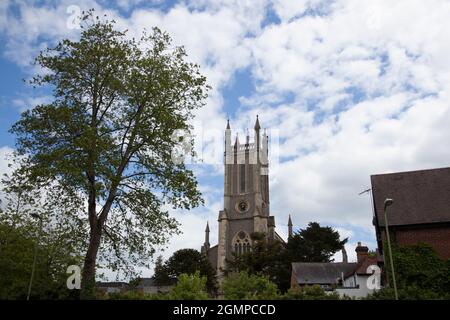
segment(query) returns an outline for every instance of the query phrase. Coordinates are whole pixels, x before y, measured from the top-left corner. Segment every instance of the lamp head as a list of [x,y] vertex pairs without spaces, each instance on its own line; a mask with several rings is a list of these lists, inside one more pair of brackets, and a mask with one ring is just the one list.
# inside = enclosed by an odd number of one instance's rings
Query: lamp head
[[39,214],[35,213],[30,213],[31,217],[38,219],[40,219],[41,218]]
[[390,206],[394,203],[393,199],[389,198],[386,198],[385,203],[384,201],[384,206],[385,210],[388,206]]

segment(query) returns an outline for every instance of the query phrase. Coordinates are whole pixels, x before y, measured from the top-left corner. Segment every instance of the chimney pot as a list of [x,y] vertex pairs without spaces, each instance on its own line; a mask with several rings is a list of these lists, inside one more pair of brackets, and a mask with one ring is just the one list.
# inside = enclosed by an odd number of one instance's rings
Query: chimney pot
[[360,263],[367,259],[369,250],[367,246],[362,246],[361,242],[358,242],[358,245],[355,250],[357,255],[357,262]]

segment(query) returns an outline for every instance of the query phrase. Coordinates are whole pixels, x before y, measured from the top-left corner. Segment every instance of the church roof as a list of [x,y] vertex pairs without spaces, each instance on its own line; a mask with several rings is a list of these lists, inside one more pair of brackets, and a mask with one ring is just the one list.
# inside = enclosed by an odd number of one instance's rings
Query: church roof
[[376,217],[380,226],[384,226],[384,202],[386,198],[391,198],[395,201],[388,209],[389,225],[397,226],[429,223],[450,222],[450,168],[440,168],[425,170],[373,175],[371,177],[372,188]]
[[275,231],[275,240],[280,242],[284,244],[287,242]]
[[339,278],[345,277],[355,272],[358,266],[358,263],[310,263],[292,262],[292,270],[297,280],[297,284],[337,284]]

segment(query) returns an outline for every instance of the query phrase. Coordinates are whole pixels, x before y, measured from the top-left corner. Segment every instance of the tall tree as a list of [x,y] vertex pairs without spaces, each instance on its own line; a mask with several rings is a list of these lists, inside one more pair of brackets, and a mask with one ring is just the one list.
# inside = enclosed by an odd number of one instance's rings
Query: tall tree
[[299,231],[290,238],[287,244],[287,248],[289,259],[293,262],[332,262],[332,256],[344,246],[348,239],[340,240],[339,232],[328,226],[322,227],[318,222],[310,222],[306,228]]
[[[105,247],[103,258],[114,267],[119,263],[130,266],[145,259],[155,251],[154,246],[165,242],[168,236],[177,230],[177,222],[169,216],[166,205],[188,209],[203,203],[194,176],[172,152],[181,142],[173,137],[176,130],[192,131],[189,122],[193,117],[193,111],[204,105],[207,91],[206,79],[199,72],[199,67],[185,61],[186,54],[184,48],[172,46],[170,36],[156,28],[149,34],[144,33],[140,40],[129,39],[124,32],[115,30],[113,21],[97,18],[92,10],[82,16],[83,28],[79,41],[63,40],[55,47],[42,52],[35,61],[47,73],[33,77],[32,85],[49,85],[53,87],[54,99],[51,103],[37,106],[23,113],[20,120],[10,130],[18,136],[17,145],[18,155],[29,157],[28,165],[17,169],[32,183],[41,185],[56,183],[64,190],[84,201],[89,230],[88,245],[83,268],[81,298],[94,297],[95,271],[101,245]],[[113,261],[107,247],[116,254]]]

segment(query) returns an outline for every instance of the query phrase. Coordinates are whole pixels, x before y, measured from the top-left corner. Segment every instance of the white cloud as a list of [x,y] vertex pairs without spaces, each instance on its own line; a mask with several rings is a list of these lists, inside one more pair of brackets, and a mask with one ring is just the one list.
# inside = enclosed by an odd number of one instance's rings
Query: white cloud
[[[129,17],[122,17],[116,11],[109,10],[121,26],[130,30],[130,35],[137,35],[145,27],[158,26],[172,35],[175,43],[185,45],[190,59],[200,64],[213,88],[206,107],[198,113],[197,119],[208,129],[224,128],[226,111],[236,106],[225,106],[220,90],[231,82],[236,71],[247,68],[251,71],[256,90],[240,99],[241,103],[231,124],[233,129],[251,127],[257,113],[263,126],[279,130],[282,163],[271,171],[271,210],[276,216],[281,235],[285,235],[284,222],[290,212],[296,225],[303,226],[311,220],[335,225],[345,234],[351,234],[351,246],[355,246],[361,233],[352,230],[363,230],[367,238],[374,237],[371,221],[372,214],[368,198],[357,194],[370,186],[369,174],[449,165],[450,149],[445,147],[450,138],[450,76],[448,31],[450,27],[450,2],[441,0],[372,1],[370,5],[358,0],[338,0],[331,3],[317,0],[274,0],[271,6],[282,22],[261,27],[270,6],[269,1],[216,1],[196,0],[183,2],[164,12],[148,8],[131,9]],[[75,35],[75,31],[65,29],[65,9],[70,1],[66,1],[57,7],[43,9],[21,6],[22,18],[16,20],[7,15],[8,35],[6,55],[22,66],[39,49],[58,38]],[[199,248],[202,243],[205,218],[210,219],[211,228],[217,228],[215,221],[221,205],[221,193],[214,189],[210,196],[205,182],[204,187],[210,206],[194,213],[176,215],[182,221],[185,234],[172,240],[168,253],[180,247],[193,246]],[[198,169],[202,178],[220,173],[220,168],[211,169]],[[98,5],[90,0],[79,5],[85,8]],[[217,234],[211,232],[211,244],[215,244]],[[0,16],[6,13],[3,5],[0,9]],[[346,249],[351,258],[354,250]]]
[[[0,148],[0,181],[2,180],[5,174],[9,174],[12,172],[12,168],[10,166],[10,160],[9,160],[14,150],[8,146],[3,146],[1,147]],[[4,194],[0,189],[0,204],[1,206],[4,199]]]
[[8,146],[3,146],[1,147],[0,148],[0,181],[1,179],[2,175],[11,173],[11,169],[9,166],[10,161],[9,159],[12,155],[14,149]]
[[[444,166],[449,166],[450,149],[439,146],[450,138],[450,127],[445,125],[450,119],[448,100],[450,70],[443,57],[450,55],[447,38],[443,30],[450,28],[448,18],[450,7],[448,2],[435,0],[432,4],[415,1],[377,1],[368,9],[361,1],[337,1],[326,16],[305,16],[299,19],[291,19],[306,10],[307,2],[301,2],[298,13],[291,8],[287,17],[278,9],[282,23],[268,27],[251,43],[253,70],[257,91],[250,97],[240,100],[246,105],[241,119],[247,119],[259,112],[262,125],[279,129],[281,139],[281,155],[285,160],[271,176],[272,213],[285,213],[281,220],[287,218],[287,212],[292,212],[296,224],[303,225],[311,220],[338,225],[350,225],[362,228],[374,238],[369,201],[357,194],[370,185],[369,176],[376,173]],[[294,95],[293,102],[281,103],[272,99],[288,93]]]
[[22,112],[28,109],[34,108],[35,106],[49,103],[54,99],[52,98],[54,97],[45,95],[45,96],[28,97],[22,98],[13,99],[12,104],[13,102],[13,105],[19,108],[20,112]]

